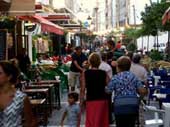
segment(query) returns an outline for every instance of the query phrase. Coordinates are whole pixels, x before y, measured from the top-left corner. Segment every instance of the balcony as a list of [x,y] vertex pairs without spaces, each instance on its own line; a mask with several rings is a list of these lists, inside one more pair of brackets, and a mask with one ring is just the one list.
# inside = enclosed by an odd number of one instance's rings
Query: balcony
[[11,4],[11,0],[0,0],[0,12],[5,12],[9,10]]

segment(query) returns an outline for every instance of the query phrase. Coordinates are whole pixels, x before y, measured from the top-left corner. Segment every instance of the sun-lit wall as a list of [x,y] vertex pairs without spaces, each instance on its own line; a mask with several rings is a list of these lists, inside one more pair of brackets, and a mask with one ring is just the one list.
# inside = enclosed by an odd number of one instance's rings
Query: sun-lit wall
[[[149,0],[132,0],[130,1],[129,10],[129,24],[134,24],[134,18],[137,19],[136,20],[136,24],[141,24],[142,23],[141,18],[141,12],[145,10],[144,9],[147,3],[149,5],[150,4]],[[135,14],[135,18],[134,16],[134,12]],[[134,4],[134,9],[133,7]]]

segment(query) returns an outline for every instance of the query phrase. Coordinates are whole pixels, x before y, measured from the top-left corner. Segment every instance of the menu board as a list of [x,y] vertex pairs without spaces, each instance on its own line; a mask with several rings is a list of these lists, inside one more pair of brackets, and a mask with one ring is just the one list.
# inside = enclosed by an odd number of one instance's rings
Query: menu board
[[6,54],[7,56],[6,51],[6,47],[7,49],[6,44],[7,46],[6,41],[6,35],[7,31],[3,30],[0,30],[0,60],[5,60],[6,58]]

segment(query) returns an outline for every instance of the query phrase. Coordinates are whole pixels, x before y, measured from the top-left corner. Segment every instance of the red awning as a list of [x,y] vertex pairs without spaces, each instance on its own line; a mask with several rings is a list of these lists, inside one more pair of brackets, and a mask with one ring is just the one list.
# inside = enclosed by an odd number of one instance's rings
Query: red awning
[[43,17],[46,19],[51,21],[64,20],[70,20],[70,16],[68,15],[66,15],[62,14],[64,15],[59,14],[61,15],[56,14],[54,15],[48,15],[47,17]]
[[162,24],[165,25],[165,24],[169,19],[170,21],[170,6],[165,12],[163,16],[162,17]]
[[43,31],[46,32],[44,31],[55,33],[61,35],[65,34],[64,33],[63,28],[55,24],[44,18],[40,16],[34,15],[36,16],[32,16],[37,19],[41,24],[42,31]]
[[37,22],[41,24],[41,28],[43,32],[47,32],[45,31],[50,32],[60,35],[63,35],[64,33],[64,29],[61,27],[57,25],[42,17],[37,15],[33,15],[35,16],[19,16],[19,19],[24,20],[28,20],[33,22]]

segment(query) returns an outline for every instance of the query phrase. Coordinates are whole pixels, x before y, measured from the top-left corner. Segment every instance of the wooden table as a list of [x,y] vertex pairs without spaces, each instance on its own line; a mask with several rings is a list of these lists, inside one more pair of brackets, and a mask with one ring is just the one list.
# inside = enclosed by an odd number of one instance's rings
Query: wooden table
[[[54,84],[43,84],[41,85],[31,85],[24,87],[27,89],[37,89],[48,88],[49,90],[49,95],[48,93],[49,97],[49,103],[52,109],[53,102],[52,104],[52,95],[53,97],[52,92],[52,86],[53,88]],[[50,113],[52,113],[52,110],[50,110]]]
[[[35,95],[35,96],[38,94],[44,94],[46,99],[48,100],[46,101],[47,103],[46,102],[47,106],[49,102],[49,113],[52,114],[52,105],[50,100],[51,98],[49,95],[49,89],[48,88],[44,88],[36,89],[32,88],[34,89],[26,89],[22,91],[24,92],[29,96],[30,95],[34,98],[31,99],[35,99],[34,97],[34,96],[31,95]],[[41,98],[37,98],[37,96],[36,99],[40,99]]]
[[54,84],[55,94],[55,98],[56,96],[55,100],[56,98],[57,107],[59,110],[61,106],[60,99],[60,81],[56,80],[42,80],[37,82],[32,82],[33,85],[39,85],[50,84]]
[[25,87],[27,88],[46,88],[53,87],[55,85],[53,84],[44,84],[40,85],[31,85]]
[[45,99],[30,99],[31,104],[34,106],[34,105],[38,105],[42,104],[47,100]]
[[[36,117],[40,118],[38,120],[39,123],[41,120],[42,119],[43,124],[47,125],[48,121],[48,115],[47,108],[45,106],[46,99],[30,99],[30,102],[35,113]],[[38,115],[39,113],[39,117]]]
[[45,88],[41,89],[26,89],[22,91],[26,93],[28,94],[33,93],[44,93],[48,94],[48,88]]

